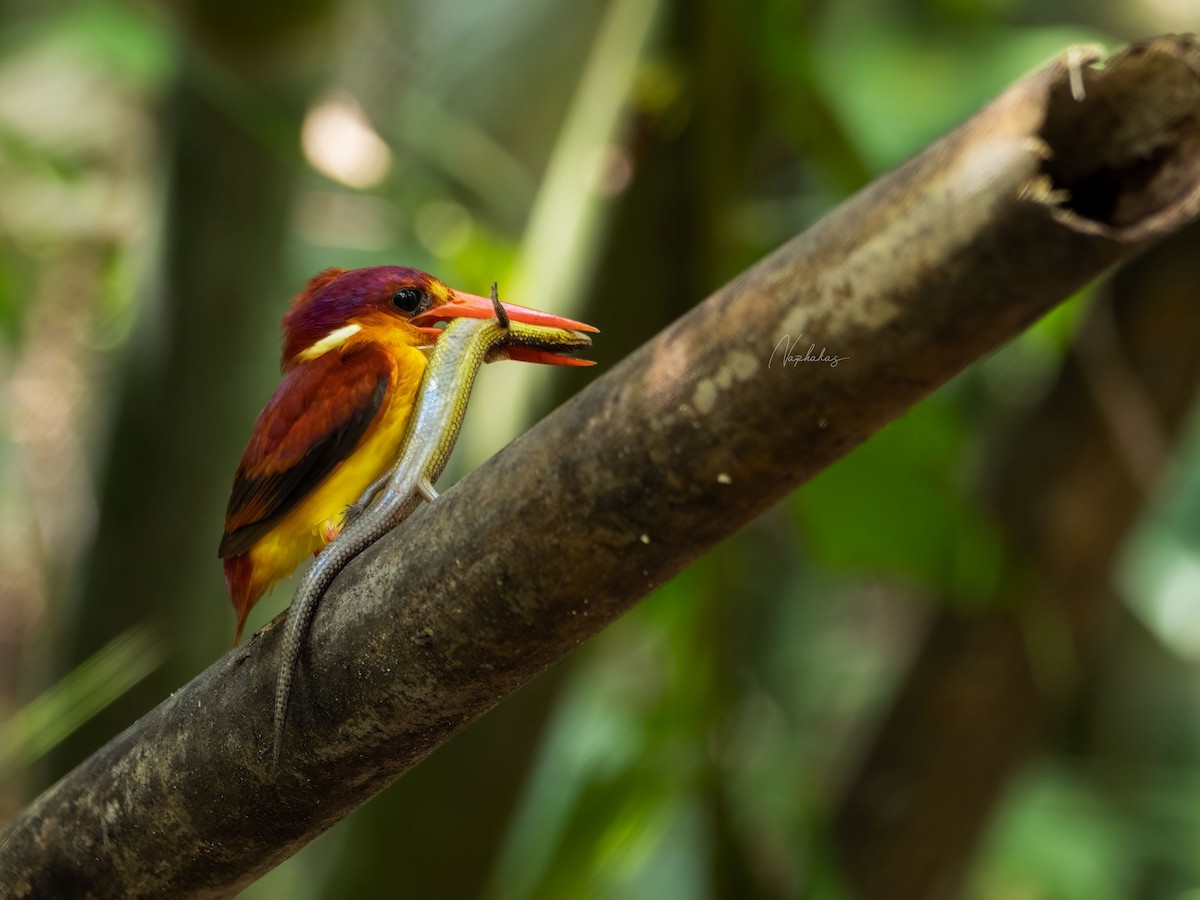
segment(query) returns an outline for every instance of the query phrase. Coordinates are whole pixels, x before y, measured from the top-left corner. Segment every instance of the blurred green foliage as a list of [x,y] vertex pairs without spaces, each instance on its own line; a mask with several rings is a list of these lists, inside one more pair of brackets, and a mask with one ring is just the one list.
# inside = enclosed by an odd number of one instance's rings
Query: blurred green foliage
[[[321,267],[404,262],[477,293],[498,277],[506,296],[597,322],[599,372],[729,275],[777,246],[863,183],[920,149],[1023,73],[1070,44],[1186,28],[1166,4],[1004,0],[621,3],[518,0],[476,6],[371,0],[341,8],[306,3],[282,35],[255,17],[241,45],[213,48],[206,32],[236,33],[250,4],[191,4],[189,14],[118,0],[69,0],[44,6],[4,0],[0,16],[0,371],[10,412],[0,464],[0,567],[0,771],[9,812],[41,786],[36,766],[14,782],[13,767],[27,764],[183,646],[200,661],[218,656],[231,625],[214,558],[205,605],[185,610],[194,629],[149,622],[121,635],[88,664],[53,656],[79,610],[65,582],[91,542],[102,459],[133,331],[169,313],[169,300],[149,301],[170,223],[162,190],[176,134],[170,95],[182,78],[281,161],[307,160],[290,215],[284,281],[294,289]],[[976,494],[980,459],[998,420],[1037,399],[1067,348],[1083,300],[1077,300],[913,410],[646,601],[557,672],[542,701],[516,696],[491,716],[524,716],[518,747],[479,750],[516,799],[483,804],[433,761],[245,892],[245,897],[340,897],[351,876],[376,897],[470,873],[458,895],[490,898],[840,897],[824,834],[841,785],[912,654],[931,602],[985,608],[1002,577],[1004,548]],[[1184,465],[1170,505],[1156,512],[1130,558],[1126,589],[1155,658],[1171,658],[1170,692],[1146,722],[1132,703],[1108,726],[1125,737],[1120,757],[1101,744],[1050,754],[1011,787],[977,862],[967,895],[985,900],[1200,896],[1196,727],[1183,724],[1185,752],[1167,768],[1137,737],[1191,712],[1198,649],[1196,526],[1200,483]],[[545,406],[527,382],[553,376],[485,373],[513,403],[475,403],[468,425],[469,464],[498,448]],[[314,91],[302,136],[233,60],[270,36],[270,55],[301,60]],[[440,779],[422,788],[462,821],[492,823],[479,848],[413,849],[431,807],[404,807],[420,778]],[[251,408],[272,389],[273,336],[261,335],[261,382],[243,385]],[[370,163],[371,143],[337,148],[349,115],[382,143],[384,164]],[[639,201],[669,207],[679,231],[666,234],[629,212]],[[254,614],[255,628],[287,604],[286,584]],[[177,526],[217,537],[220,522],[180,519]],[[622,240],[652,249],[638,259],[624,254]],[[241,412],[213,429],[244,431]],[[319,108],[341,115],[339,126],[320,125]],[[137,586],[169,599],[171,583]],[[281,313],[287,291],[260,301]],[[370,843],[354,833],[378,821]]]
[[162,664],[164,653],[162,642],[146,624],[120,635],[38,697],[7,719],[4,732],[0,736],[0,783],[7,781],[19,770],[30,766],[82,724]]

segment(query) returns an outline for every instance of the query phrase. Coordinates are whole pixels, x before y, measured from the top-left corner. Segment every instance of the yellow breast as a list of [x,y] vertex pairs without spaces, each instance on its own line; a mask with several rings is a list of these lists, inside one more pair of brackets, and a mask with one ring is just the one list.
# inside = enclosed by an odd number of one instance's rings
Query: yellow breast
[[321,550],[339,531],[346,508],[358,500],[367,488],[390,468],[398,458],[426,365],[425,354],[411,345],[390,348],[396,361],[382,407],[355,450],[340,464],[301,502],[249,550],[256,595],[265,592],[307,558]]

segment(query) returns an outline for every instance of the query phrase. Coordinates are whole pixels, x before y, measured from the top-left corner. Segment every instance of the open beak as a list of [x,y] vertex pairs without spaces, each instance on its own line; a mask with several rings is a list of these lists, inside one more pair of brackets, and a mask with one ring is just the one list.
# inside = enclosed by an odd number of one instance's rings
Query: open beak
[[[497,317],[492,299],[453,290],[449,300],[413,317],[410,323],[435,338],[440,332],[434,325],[456,318],[470,318],[491,319]],[[598,333],[599,329],[586,323],[510,303],[502,303],[508,318],[515,322],[574,332]],[[506,358],[520,361],[559,365],[578,366],[594,365],[593,361],[568,356],[561,350],[543,349],[513,344],[506,348]]]

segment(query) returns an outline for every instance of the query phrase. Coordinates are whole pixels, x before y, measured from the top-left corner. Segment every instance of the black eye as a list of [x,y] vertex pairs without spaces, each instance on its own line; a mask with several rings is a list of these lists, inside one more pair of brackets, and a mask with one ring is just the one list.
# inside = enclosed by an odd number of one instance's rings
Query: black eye
[[396,291],[392,296],[390,302],[393,307],[404,314],[411,315],[417,312],[423,305],[426,299],[425,292],[415,288],[405,288]]

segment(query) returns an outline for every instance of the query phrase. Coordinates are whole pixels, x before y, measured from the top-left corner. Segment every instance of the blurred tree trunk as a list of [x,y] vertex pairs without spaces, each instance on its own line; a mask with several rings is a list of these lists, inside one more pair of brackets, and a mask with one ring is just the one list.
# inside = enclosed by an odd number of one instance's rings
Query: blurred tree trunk
[[[673,4],[666,27],[664,58],[677,64],[682,93],[660,118],[642,118],[630,142],[634,179],[622,196],[597,272],[612,274],[596,279],[588,305],[613,321],[638,321],[640,329],[617,331],[597,346],[597,354],[620,360],[634,351],[641,334],[659,330],[687,312],[690,299],[705,297],[762,251],[747,247],[736,232],[738,205],[754,193],[748,187],[757,157],[729,135],[754,135],[764,114],[763,79],[756,54],[755,25],[764,13],[763,3],[735,4],[706,0],[698,4]],[[727,568],[715,564],[680,625],[689,631],[680,648],[693,681],[695,720],[687,723],[697,743],[722,741],[739,700],[742,681],[754,668],[765,637],[763,622],[779,593],[742,582],[732,585],[722,572],[751,569],[748,559],[730,560]],[[713,898],[751,898],[777,896],[781,886],[772,880],[775,871],[731,809],[727,773],[718,753],[705,756],[699,793],[706,805],[709,841],[706,849]],[[791,564],[790,551],[772,555],[766,538],[742,553],[748,557],[763,554],[762,569],[777,572]],[[766,533],[773,525],[768,522],[755,525]]]
[[169,663],[75,734],[54,756],[51,775],[56,778],[213,659],[233,632],[216,551],[234,466],[273,367],[274,329],[290,290],[281,273],[290,209],[299,169],[298,130],[321,54],[315,29],[333,9],[330,2],[233,4],[218,0],[197,0],[186,6],[189,31],[165,122],[167,202],[161,276],[151,289],[130,348],[103,477],[98,530],[79,585],[75,624],[62,664],[68,670],[115,635],[146,618],[159,621]]
[[[1124,607],[1114,627],[1103,670],[1092,680],[1059,750],[1071,761],[1082,761],[1085,775],[1117,816],[1150,828],[1163,827],[1155,801],[1146,798],[1185,793],[1178,774],[1193,771],[1200,746],[1200,724],[1193,713],[1200,703],[1200,686],[1195,655],[1164,641],[1162,634],[1150,631],[1143,620]],[[1185,897],[1196,881],[1190,851],[1167,848],[1141,856],[1135,884],[1127,890],[1139,897]]]
[[1010,432],[991,484],[1001,525],[1020,564],[995,613],[974,615],[945,610],[936,615],[928,637],[849,790],[836,821],[835,846],[860,897],[894,900],[958,897],[979,840],[1013,776],[1047,739],[1095,672],[1118,602],[1111,586],[1115,562],[1179,436],[1200,382],[1200,314],[1195,303],[1200,264],[1194,249],[1200,233],[1194,225],[1115,274],[1108,293],[1094,307],[1052,392]]

